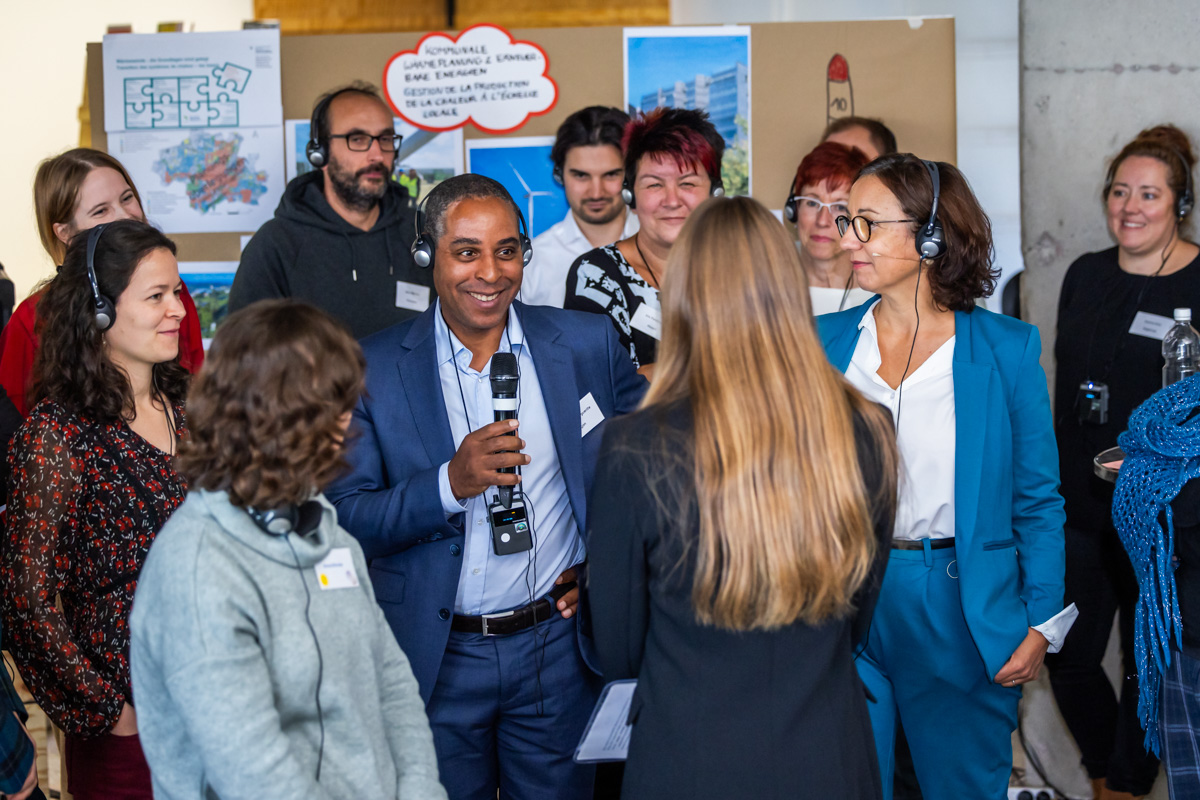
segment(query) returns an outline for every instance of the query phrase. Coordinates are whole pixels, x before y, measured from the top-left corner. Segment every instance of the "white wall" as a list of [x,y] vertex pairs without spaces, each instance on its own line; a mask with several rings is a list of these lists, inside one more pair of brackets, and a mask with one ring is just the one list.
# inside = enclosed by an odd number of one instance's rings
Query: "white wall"
[[5,21],[0,28],[0,74],[5,76],[0,104],[4,111],[0,134],[0,153],[4,153],[4,168],[0,172],[0,260],[15,283],[19,300],[39,281],[53,272],[53,265],[42,248],[37,233],[32,202],[32,182],[38,163],[44,158],[78,145],[79,130],[78,113],[84,88],[87,43],[100,40],[109,24],[130,23],[136,33],[153,32],[161,21],[184,21],[186,30],[208,31],[240,29],[242,21],[253,18],[253,0],[209,0],[186,2],[179,0],[45,0],[4,3]]
[[671,0],[672,24],[691,24],[799,21],[825,21],[926,16],[954,16],[956,29],[956,69],[957,161],[992,220],[998,265],[1004,272],[990,307],[999,311],[999,297],[1005,283],[1023,267],[1020,224],[1019,81],[1018,0],[837,0],[741,0],[735,4],[722,0]]

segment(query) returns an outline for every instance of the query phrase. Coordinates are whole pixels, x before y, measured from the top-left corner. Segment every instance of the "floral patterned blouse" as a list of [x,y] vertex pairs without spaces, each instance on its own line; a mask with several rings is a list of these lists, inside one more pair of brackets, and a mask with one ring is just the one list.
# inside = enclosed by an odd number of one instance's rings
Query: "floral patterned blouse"
[[[6,531],[0,546],[0,588],[3,598],[5,642],[40,707],[67,733],[86,736],[102,735],[115,725],[125,702],[131,702],[128,619],[141,567],[158,531],[186,495],[186,482],[174,471],[172,457],[149,443],[123,423],[99,425],[46,399],[37,405],[11,442],[9,454],[10,476]],[[186,425],[182,407],[175,407],[176,436],[184,436]]]

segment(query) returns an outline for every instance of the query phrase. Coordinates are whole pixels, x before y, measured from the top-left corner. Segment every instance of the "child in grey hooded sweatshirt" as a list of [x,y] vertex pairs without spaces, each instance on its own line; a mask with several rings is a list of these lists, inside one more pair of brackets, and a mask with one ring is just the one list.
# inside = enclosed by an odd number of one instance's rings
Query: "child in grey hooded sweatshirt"
[[[188,497],[157,536],[141,573],[131,616],[133,694],[141,742],[151,769],[156,800],[389,798],[444,800],[431,733],[414,674],[376,603],[363,554],[357,542],[337,524],[335,508],[313,491],[335,473],[350,408],[361,388],[362,358],[354,340],[323,312],[291,301],[268,301],[232,315],[219,332],[189,401],[193,440],[181,450],[180,471],[193,483]],[[282,514],[261,514],[246,500],[270,496]],[[290,474],[301,483],[295,501],[281,504]]]

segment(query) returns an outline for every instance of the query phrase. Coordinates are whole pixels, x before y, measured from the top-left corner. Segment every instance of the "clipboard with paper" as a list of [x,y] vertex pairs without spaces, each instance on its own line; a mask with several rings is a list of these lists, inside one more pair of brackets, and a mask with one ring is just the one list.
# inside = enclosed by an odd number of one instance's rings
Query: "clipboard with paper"
[[627,757],[632,728],[628,721],[633,698],[637,685],[636,678],[611,682],[604,687],[574,755],[574,761],[578,763],[592,763],[624,761]]

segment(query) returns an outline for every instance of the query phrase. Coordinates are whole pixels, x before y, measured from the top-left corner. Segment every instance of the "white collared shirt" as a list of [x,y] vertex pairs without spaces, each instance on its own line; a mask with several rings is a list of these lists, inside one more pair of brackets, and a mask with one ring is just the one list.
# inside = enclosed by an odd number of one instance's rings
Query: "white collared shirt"
[[[459,502],[451,490],[446,462],[439,467],[439,490],[446,519],[465,512],[462,562],[454,612],[471,615],[499,612],[518,607],[549,594],[559,574],[584,560],[587,552],[575,520],[540,385],[538,371],[517,314],[510,307],[508,325],[499,349],[518,355],[520,434],[531,462],[522,468],[522,482],[534,536],[535,555],[527,552],[498,556],[493,552],[488,513],[488,501],[497,493],[494,488]],[[468,433],[494,421],[490,380],[491,358],[480,371],[470,368],[472,354],[447,327],[439,303],[435,317],[435,341],[441,390],[456,450]]]
[[[897,424],[897,442],[900,464],[899,494],[893,537],[899,539],[946,538],[955,536],[956,415],[953,379],[953,359],[956,336],[952,336],[894,390],[876,373],[881,364],[875,317],[876,305],[866,312],[859,324],[860,334],[845,377],[868,398],[890,409]],[[1057,653],[1079,613],[1073,603],[1052,618],[1033,627],[1049,641],[1049,652]]]
[[[529,305],[545,305],[563,308],[567,275],[574,261],[594,248],[580,228],[572,211],[568,210],[566,217],[533,240],[533,256],[531,262],[524,270],[522,284],[518,299]],[[626,217],[621,239],[628,238],[639,230],[637,215],[626,209]]]

